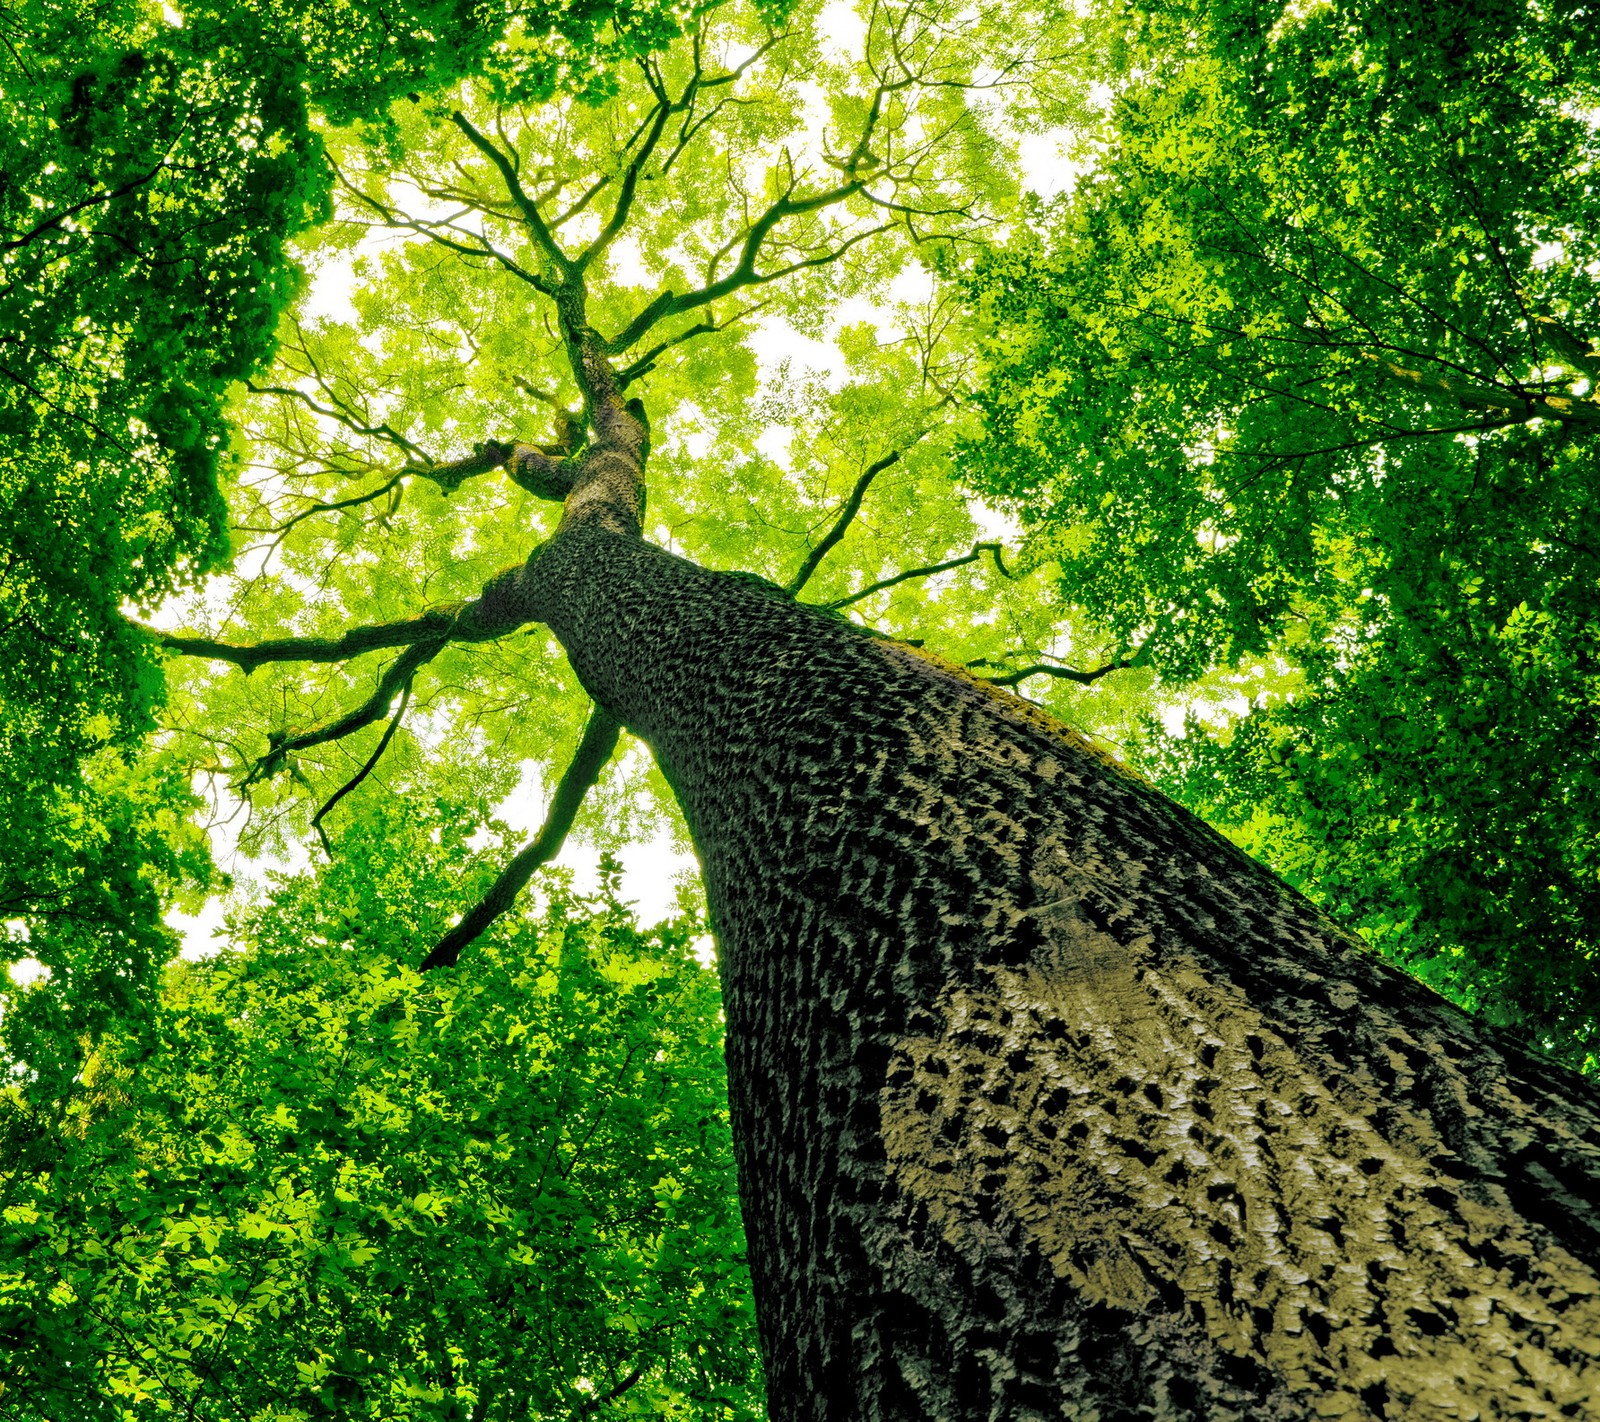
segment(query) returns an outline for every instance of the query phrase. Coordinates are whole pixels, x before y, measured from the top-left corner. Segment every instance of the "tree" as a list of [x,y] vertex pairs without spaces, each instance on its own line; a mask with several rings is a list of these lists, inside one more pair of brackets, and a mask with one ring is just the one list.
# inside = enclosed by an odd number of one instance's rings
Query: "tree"
[[[220,566],[228,554],[226,511],[216,483],[228,456],[227,394],[271,358],[279,317],[301,282],[287,243],[327,214],[330,180],[315,122],[381,115],[395,95],[491,69],[499,91],[531,99],[585,88],[612,58],[647,49],[677,31],[677,17],[652,3],[520,11],[480,3],[187,5],[183,13],[144,2],[81,5],[72,0],[30,0],[1,14],[0,340],[0,522],[6,549],[0,585],[0,914],[30,924],[33,951],[54,968],[58,991],[30,998],[24,1011],[39,1020],[24,1049],[40,1094],[70,1095],[83,1037],[141,1002],[173,940],[160,923],[159,899],[207,883],[204,854],[181,826],[193,807],[182,767],[138,751],[162,698],[159,662],[121,614],[125,604],[151,606]],[[507,54],[507,26],[537,33]]]
[[1041,219],[1039,237],[983,267],[973,286],[993,322],[993,375],[983,400],[992,437],[974,446],[964,468],[980,489],[1011,496],[1061,566],[1063,591],[1172,677],[1243,664],[1233,688],[1253,709],[1151,747],[1147,768],[1395,960],[1544,1049],[1594,1071],[1600,1028],[1595,738],[1596,505],[1600,299],[1594,256],[1596,131],[1581,115],[1599,74],[1591,29],[1564,6],[1442,5],[1429,13],[1363,0],[1285,16],[1272,7],[1151,5],[1137,11],[1098,170]]
[[[535,730],[586,733],[551,802],[556,832],[623,725],[650,748],[699,850],[722,973],[734,1149],[772,1414],[779,1418],[1265,1417],[1579,1410],[1595,1390],[1600,1113],[1590,1084],[1502,1039],[1366,953],[1263,868],[1039,709],[980,677],[1048,626],[1023,604],[1013,625],[940,626],[1015,569],[980,540],[943,474],[965,343],[939,292],[889,340],[845,328],[845,384],[787,393],[799,427],[785,482],[756,460],[751,355],[732,339],[759,300],[811,330],[842,300],[879,291],[915,249],[958,252],[1016,212],[1002,130],[984,97],[1016,88],[1015,121],[1049,113],[1060,33],[1026,12],[869,8],[855,64],[808,13],[775,30],[733,7],[701,18],[683,43],[619,71],[606,104],[527,107],[471,86],[398,109],[392,126],[329,137],[348,218],[427,238],[368,266],[352,322],[292,323],[240,507],[269,542],[188,630],[151,633],[162,646],[233,675],[174,674],[173,744],[206,737],[215,770],[245,782],[268,836],[320,829],[337,855],[378,776],[418,796],[441,761],[487,799]],[[411,934],[431,973],[471,982],[479,945],[424,899]],[[948,573],[963,579],[927,618],[951,661],[894,638],[910,583]],[[562,656],[596,710],[558,706],[543,727],[527,691],[563,680]],[[555,413],[553,440],[526,437],[531,409]],[[858,550],[854,581],[828,559],[847,541]],[[1097,685],[1111,670],[1040,662]],[[752,571],[706,567],[735,549]],[[642,536],[694,545],[699,563]],[[882,610],[872,630],[841,611]]]

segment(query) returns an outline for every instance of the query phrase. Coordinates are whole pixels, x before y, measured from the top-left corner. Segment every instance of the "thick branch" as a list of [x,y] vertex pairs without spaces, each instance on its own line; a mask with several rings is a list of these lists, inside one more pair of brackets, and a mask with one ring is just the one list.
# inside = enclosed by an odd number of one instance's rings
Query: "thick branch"
[[823,605],[831,610],[841,609],[880,591],[917,577],[930,575],[969,564],[977,560],[986,552],[992,555],[997,569],[1004,577],[1011,579],[1017,577],[1003,564],[1003,547],[999,543],[984,542],[976,544],[969,554],[935,564],[911,569],[874,583],[846,597]]
[[467,138],[497,169],[508,192],[512,196],[540,247],[562,275],[569,275],[575,267],[556,242],[536,204],[523,188],[517,170],[503,152],[458,111],[452,114],[452,121]]
[[751,226],[745,238],[738,263],[727,276],[694,292],[679,294],[668,289],[657,296],[618,334],[604,343],[606,351],[614,355],[630,348],[662,319],[696,310],[743,288],[767,283],[794,272],[836,260],[850,247],[883,228],[875,228],[845,240],[836,249],[821,256],[794,263],[769,273],[758,273],[755,266],[767,238],[780,223],[789,217],[804,215],[834,205],[864,190],[864,178],[798,200],[788,195],[773,202]]
[[475,447],[473,454],[457,460],[429,464],[417,468],[415,472],[433,482],[448,496],[457,491],[466,479],[503,468],[515,449],[515,445],[491,440]]
[[1543,418],[1566,423],[1588,425],[1600,424],[1600,402],[1576,397],[1526,392],[1477,385],[1407,368],[1369,353],[1368,358],[1376,361],[1387,374],[1421,389],[1446,396],[1464,407],[1503,410],[1522,421]]
[[517,443],[505,464],[506,473],[517,485],[538,498],[563,503],[576,481],[578,470],[575,462],[553,456],[536,446]]
[[458,623],[466,604],[457,603],[438,608],[406,621],[357,627],[336,638],[298,637],[275,639],[251,645],[241,645],[144,628],[167,650],[186,655],[233,663],[248,673],[263,664],[277,662],[333,662],[347,660],[376,650],[459,636]]
[[166,633],[135,623],[165,649],[180,654],[234,663],[247,673],[264,664],[276,662],[332,662],[348,660],[372,651],[430,643],[437,649],[447,642],[482,642],[502,637],[522,626],[527,619],[510,610],[505,598],[497,594],[507,578],[521,572],[521,564],[494,576],[474,601],[447,604],[405,621],[356,627],[335,638],[299,637],[276,639],[250,645],[239,645],[206,638]]
[[412,644],[396,659],[380,678],[377,687],[367,701],[333,722],[294,735],[281,731],[269,734],[269,750],[245,778],[245,786],[270,777],[283,767],[289,756],[314,746],[347,736],[373,723],[386,713],[401,688],[407,688],[418,669],[434,658],[446,645],[448,638],[440,637]]
[[536,838],[513,859],[480,901],[435,946],[420,965],[422,972],[457,963],[461,950],[476,939],[498,917],[510,908],[535,871],[558,853],[587,791],[594,785],[617,744],[620,724],[596,705],[576,753],[556,788],[545,822]]
[[[1042,674],[1071,681],[1088,687],[1115,670],[1124,669],[1134,666],[1138,658],[1136,653],[1134,657],[1118,660],[1087,672],[1050,664],[1035,664],[1023,669],[999,676],[977,678],[997,686],[1011,687],[1032,676]],[[970,667],[994,664],[984,659],[966,664]]]
[[576,470],[569,462],[535,445],[489,440],[476,447],[473,454],[458,460],[413,467],[407,471],[433,481],[447,497],[456,492],[467,479],[502,469],[520,487],[540,498],[558,502],[563,501],[576,479]]

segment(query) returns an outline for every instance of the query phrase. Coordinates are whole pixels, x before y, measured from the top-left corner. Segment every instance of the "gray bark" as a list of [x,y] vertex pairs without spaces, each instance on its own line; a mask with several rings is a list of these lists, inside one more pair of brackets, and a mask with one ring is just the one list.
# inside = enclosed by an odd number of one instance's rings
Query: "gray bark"
[[681,803],[702,859],[723,972],[737,1157],[773,1417],[779,1422],[1062,1419],[1541,1418],[1600,1417],[1600,1103],[1591,1084],[1516,1047],[1364,951],[1257,863],[1072,732],[1014,696],[738,578],[706,571],[639,539],[638,442],[618,418],[585,462],[559,532],[526,567],[485,594],[509,617],[546,620],[596,702],[650,744]]

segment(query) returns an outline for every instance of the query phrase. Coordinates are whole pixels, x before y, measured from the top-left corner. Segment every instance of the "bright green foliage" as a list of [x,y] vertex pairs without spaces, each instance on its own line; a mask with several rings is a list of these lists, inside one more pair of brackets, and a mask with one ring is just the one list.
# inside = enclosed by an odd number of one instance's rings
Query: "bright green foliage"
[[1590,391],[1600,374],[1595,105],[1600,96],[1600,35],[1583,6],[1510,3],[1261,5],[1144,5],[1132,19],[1112,104],[1092,144],[1097,170],[1039,217],[1038,237],[978,266],[970,288],[991,328],[986,439],[971,446],[964,468],[978,488],[1014,499],[1040,551],[1060,559],[1063,592],[1171,676],[1237,666],[1250,714],[1236,726],[1227,712],[1158,749],[1151,764],[1192,802],[1422,976],[1582,1065],[1600,1045],[1600,764],[1595,753],[1600,691],[1600,408]]
[[14,899],[3,907],[8,916],[17,912],[31,938],[0,938],[0,955],[7,960],[34,958],[49,968],[51,976],[29,992],[0,995],[0,1040],[7,1068],[27,1079],[30,1099],[41,1109],[60,1109],[74,1093],[90,1042],[113,1022],[129,1028],[144,1017],[154,976],[176,948],[175,937],[160,918],[165,908],[193,885],[207,881],[211,860],[203,834],[190,818],[198,803],[189,788],[187,768],[169,753],[130,760],[116,748],[86,757],[75,787],[42,787],[15,839],[5,873],[33,897],[19,905]]
[[671,5],[610,3],[525,9],[464,2],[200,4],[177,11],[146,0],[29,0],[0,14],[0,510],[0,917],[23,923],[58,995],[56,1049],[37,1038],[25,1055],[34,1071],[59,1084],[74,1072],[80,1037],[129,1004],[174,944],[159,922],[159,898],[206,881],[205,856],[169,833],[192,809],[182,768],[129,765],[163,695],[159,660],[122,615],[129,603],[148,607],[226,561],[230,548],[218,478],[228,458],[228,392],[272,357],[280,315],[302,283],[287,242],[327,212],[331,179],[317,128],[322,119],[380,118],[391,98],[489,68],[497,85],[531,97],[598,83],[608,62],[665,41],[680,24]]
[[71,1422],[80,1418],[570,1418],[615,1389],[607,1414],[724,1420],[760,1416],[759,1380],[733,1188],[716,977],[691,954],[692,919],[641,932],[613,897],[578,901],[551,879],[540,913],[505,921],[473,949],[472,973],[419,976],[405,962],[497,866],[462,842],[456,806],[427,812],[396,806],[344,836],[339,860],[322,874],[287,878],[233,923],[234,947],[208,962],[173,965],[150,1031],[102,1039],[85,1072],[86,1093],[61,1134],[0,1100],[14,1174],[0,1176],[0,1408],[14,1422]]
[[[606,102],[510,103],[491,82],[395,109],[394,119],[327,135],[341,177],[336,218],[301,249],[325,288],[348,273],[347,302],[306,303],[286,318],[279,360],[239,405],[241,464],[229,490],[241,573],[182,610],[190,627],[232,641],[338,632],[473,596],[496,571],[526,558],[560,515],[498,473],[469,480],[447,496],[425,471],[487,439],[549,442],[561,432],[550,406],[580,403],[539,277],[549,260],[499,174],[453,120],[453,112],[505,148],[573,258],[601,234],[658,93],[696,96],[673,116],[616,233],[587,266],[588,318],[606,338],[622,332],[665,291],[690,293],[725,275],[766,205],[847,187],[839,166],[866,124],[876,76],[806,8],[776,28],[756,9],[731,5],[700,18],[693,36],[643,63],[617,67]],[[873,22],[881,63],[891,22],[920,81],[889,93],[875,120],[868,192],[845,194],[774,224],[750,282],[663,321],[614,355],[652,421],[648,536],[711,567],[741,569],[787,587],[873,463],[901,451],[866,491],[860,513],[799,595],[829,603],[898,573],[967,554],[981,535],[948,470],[970,343],[953,300],[935,290],[918,256],[986,233],[1016,210],[1017,192],[990,92],[964,88],[984,62],[1010,53],[1025,76],[1052,29],[935,10],[909,18],[879,9]],[[451,646],[420,672],[382,770],[410,785],[471,786],[492,801],[514,787],[520,763],[536,762],[548,786],[570,753],[588,708],[558,647],[540,628],[493,643]],[[363,700],[391,653],[338,663],[265,665],[247,675],[202,662],[169,663],[178,742],[217,788],[248,778],[275,730],[313,728]],[[848,614],[962,661],[1069,648],[1037,579],[1004,579],[987,555],[937,577],[911,579],[853,604]],[[282,774],[252,783],[249,845],[290,842],[381,741],[383,723],[295,755]],[[670,810],[665,788],[635,755],[601,787],[579,828],[614,849]],[[838,355],[831,376],[801,368],[814,339]],[[1015,110],[1061,108],[1040,83],[1018,95]]]

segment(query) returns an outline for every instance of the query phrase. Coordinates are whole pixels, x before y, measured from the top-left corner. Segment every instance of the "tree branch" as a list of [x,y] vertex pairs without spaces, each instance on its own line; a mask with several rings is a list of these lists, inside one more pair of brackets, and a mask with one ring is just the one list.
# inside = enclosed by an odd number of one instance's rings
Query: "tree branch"
[[517,443],[505,464],[506,473],[518,486],[537,497],[548,501],[563,502],[575,483],[578,470],[575,462],[552,456],[536,446]]
[[354,777],[348,781],[325,802],[313,818],[312,825],[323,845],[325,851],[332,857],[332,848],[322,826],[322,820],[338,803],[356,788],[372,771],[388,747],[403,717],[411,695],[413,679],[409,677],[405,682],[399,704],[375,750]]
[[476,447],[473,454],[458,460],[415,467],[407,470],[435,482],[446,496],[454,493],[469,478],[501,469],[517,484],[537,497],[558,502],[564,499],[576,477],[576,470],[566,460],[550,455],[538,446],[489,440]]
[[1600,381],[1600,352],[1552,316],[1539,312],[1531,318],[1541,328],[1540,332],[1563,360],[1594,381]]
[[597,705],[593,710],[578,749],[558,785],[538,835],[510,863],[480,901],[435,946],[420,965],[421,972],[457,963],[461,950],[476,939],[498,917],[509,909],[534,872],[558,853],[588,790],[594,785],[617,744],[621,725]]
[[91,207],[112,202],[154,179],[164,169],[177,138],[155,166],[114,189],[92,195],[50,216],[23,235],[0,243],[0,251],[14,251],[31,244],[46,232],[61,225],[77,214]]
[[1005,567],[1002,556],[1003,549],[1001,544],[990,542],[977,543],[968,554],[936,564],[911,569],[874,583],[844,598],[822,605],[830,610],[839,610],[873,594],[914,578],[933,574],[969,564],[977,560],[986,552],[992,554],[997,570],[1009,580],[1018,576]]
[[648,1367],[648,1363],[640,1363],[619,1383],[604,1393],[596,1396],[579,1405],[577,1418],[587,1417],[609,1402],[621,1396],[642,1380]]
[[496,262],[543,294],[554,297],[557,287],[542,275],[530,272],[508,256],[492,247],[478,234],[467,234],[478,238],[476,246],[440,236],[440,229],[453,230],[453,219],[436,222],[419,221],[400,214],[352,183],[331,160],[329,165],[337,176],[340,184],[357,201],[377,213],[382,225],[398,230],[412,231],[447,249],[469,257],[486,258]]
[[630,383],[641,378],[652,370],[660,356],[673,347],[704,335],[715,334],[764,309],[771,302],[763,301],[747,305],[719,324],[714,318],[709,318],[659,342],[617,374],[618,390],[625,390]]
[[270,777],[283,768],[290,755],[351,734],[375,722],[387,711],[401,687],[408,687],[417,670],[435,657],[449,641],[448,637],[439,637],[409,645],[383,674],[371,696],[359,706],[333,722],[293,735],[283,731],[272,732],[268,739],[269,749],[246,776],[241,789]]
[[452,113],[452,121],[474,147],[487,158],[499,172],[508,192],[512,196],[540,247],[563,276],[568,276],[575,270],[574,265],[555,241],[536,204],[523,188],[516,168],[499,148],[476,128],[460,111]]
[[468,604],[458,603],[438,608],[406,621],[357,627],[336,638],[300,637],[274,639],[251,645],[240,645],[203,638],[161,632],[143,627],[164,649],[188,656],[231,662],[248,673],[264,664],[276,662],[333,662],[346,660],[377,650],[460,636],[459,621]]
[[477,643],[498,639],[526,624],[527,619],[508,609],[505,598],[496,596],[506,580],[521,572],[524,565],[516,565],[492,577],[475,600],[442,605],[405,621],[356,627],[335,638],[303,637],[280,638],[250,645],[239,645],[206,638],[163,632],[138,623],[131,623],[167,650],[186,655],[234,663],[248,674],[262,664],[277,662],[332,662],[348,660],[374,650],[431,645],[430,658],[447,642]]
[[[245,531],[277,534],[281,538],[303,521],[321,512],[339,511],[373,502],[394,489],[410,470],[400,470],[376,490],[339,501],[314,503],[291,517],[282,525],[265,529],[240,526]],[[393,514],[395,506],[391,506],[389,513]]]
[[572,262],[573,269],[579,273],[585,272],[595,259],[606,251],[625,225],[631,210],[643,167],[655,150],[671,114],[682,106],[692,103],[696,81],[691,80],[687,90],[677,104],[670,102],[664,92],[658,94],[656,112],[648,122],[648,130],[623,175],[611,216],[596,236]]
[[1464,407],[1502,410],[1525,421],[1537,418],[1545,418],[1567,423],[1588,425],[1600,424],[1600,402],[1576,397],[1518,391],[1472,384],[1406,368],[1369,352],[1363,352],[1366,358],[1375,362],[1391,377],[1427,391],[1443,395]]
[[[1136,652],[1132,657],[1118,660],[1087,672],[1065,667],[1040,663],[1001,676],[976,678],[997,686],[1011,687],[1032,676],[1042,674],[1071,681],[1088,687],[1115,670],[1130,668],[1137,663],[1138,656]],[[995,665],[986,658],[965,664],[969,667]]]
[[293,387],[258,386],[247,379],[244,384],[252,393],[296,399],[315,412],[332,419],[359,435],[381,439],[398,447],[415,459],[432,463],[428,456],[415,444],[391,428],[386,422],[375,426],[365,425],[352,414],[320,404],[304,392]]
[[656,296],[620,333],[603,343],[606,352],[617,355],[639,341],[661,319],[699,309],[745,287],[765,284],[800,270],[826,264],[837,259],[860,241],[886,229],[880,226],[846,239],[832,252],[790,264],[771,273],[757,273],[755,266],[765,241],[775,227],[788,217],[808,214],[840,202],[864,190],[866,179],[854,180],[836,187],[798,200],[788,194],[772,203],[748,229],[736,267],[725,277],[694,292],[679,294],[669,289]]
[[926,428],[919,432],[904,446],[884,456],[867,468],[858,478],[835,523],[808,555],[786,590],[790,596],[796,596],[810,579],[827,554],[842,538],[859,511],[865,494],[876,477],[902,459],[906,451],[929,433]]

